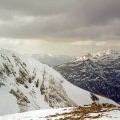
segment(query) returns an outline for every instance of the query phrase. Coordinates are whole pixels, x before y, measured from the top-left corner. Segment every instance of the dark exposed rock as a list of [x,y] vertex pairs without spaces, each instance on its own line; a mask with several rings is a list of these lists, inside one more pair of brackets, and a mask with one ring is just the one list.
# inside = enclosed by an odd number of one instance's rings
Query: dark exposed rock
[[58,71],[69,81],[75,85],[86,90],[90,91],[90,92],[104,96],[105,96],[112,99],[118,103],[120,102],[120,54],[119,52],[111,51],[100,55],[92,56],[89,55],[89,57],[85,56],[82,57],[77,60],[54,67],[57,71]]

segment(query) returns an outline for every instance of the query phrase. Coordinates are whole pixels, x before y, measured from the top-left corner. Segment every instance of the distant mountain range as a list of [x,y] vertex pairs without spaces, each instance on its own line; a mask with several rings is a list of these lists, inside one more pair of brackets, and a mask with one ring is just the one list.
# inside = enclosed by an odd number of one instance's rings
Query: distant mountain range
[[63,55],[57,55],[43,54],[36,54],[32,55],[32,57],[45,64],[52,66],[58,65],[68,62],[72,59],[72,57]]
[[108,97],[112,99],[118,103],[120,103],[120,52],[118,51],[112,50],[108,50],[103,52],[95,54],[95,53],[90,54],[90,53],[84,56],[80,57],[78,57],[74,60],[70,62],[60,65],[56,66],[55,69],[61,73],[66,79],[75,85],[79,87],[94,93]]
[[106,103],[117,104],[111,100],[92,93],[84,90],[72,84],[65,79],[57,72],[52,68],[40,62],[33,58],[20,55],[17,53],[2,49],[1,51],[0,49],[0,115],[8,114],[13,113],[22,112],[41,109],[50,108],[73,107],[82,105],[82,106],[91,104],[95,102],[100,104],[102,103]]

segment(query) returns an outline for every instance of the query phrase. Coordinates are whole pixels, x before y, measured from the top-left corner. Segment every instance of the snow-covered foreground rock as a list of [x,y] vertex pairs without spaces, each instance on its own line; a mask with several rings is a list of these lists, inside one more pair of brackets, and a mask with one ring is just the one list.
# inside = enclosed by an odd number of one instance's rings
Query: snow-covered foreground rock
[[[54,115],[58,113],[61,114],[63,114],[65,112],[69,112],[73,109],[71,108],[61,108],[57,109],[53,109],[39,110],[27,112],[14,114],[12,115],[1,116],[0,119],[1,120],[47,120],[47,119],[50,115]],[[57,117],[53,118],[53,120],[57,119],[55,118]]]
[[108,104],[104,104],[100,105],[96,104],[93,104],[85,107],[65,108],[54,109],[40,110],[33,111],[29,112],[19,113],[11,115],[3,116],[0,117],[0,120],[120,120],[120,109],[118,107]]
[[91,93],[81,89],[75,86],[67,81],[57,72],[50,67],[46,65],[41,63],[38,61],[34,59],[29,57],[25,57],[14,52],[11,52],[7,50],[1,50],[0,53],[0,115],[15,113],[19,112],[23,112],[32,110],[36,110],[48,108],[52,108],[73,107],[81,105],[85,105],[93,103],[95,101],[99,103],[107,103],[116,104],[116,103],[106,98],[91,94]]

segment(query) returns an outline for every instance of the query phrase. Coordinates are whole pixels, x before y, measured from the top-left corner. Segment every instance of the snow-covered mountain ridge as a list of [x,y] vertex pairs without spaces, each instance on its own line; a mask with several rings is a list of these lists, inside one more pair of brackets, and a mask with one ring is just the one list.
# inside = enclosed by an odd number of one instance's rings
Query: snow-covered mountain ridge
[[113,50],[110,49],[106,50],[96,53],[89,53],[83,56],[77,57],[76,57],[72,60],[77,62],[78,61],[84,61],[88,59],[94,60],[99,59],[101,58],[99,57],[104,58],[105,56],[105,58],[110,56],[111,57],[118,57],[120,54],[117,50]]
[[96,101],[100,104],[101,103],[109,103],[116,104],[116,103],[106,98],[91,94],[91,93],[77,87],[67,81],[57,72],[50,67],[44,64],[43,64],[36,60],[30,57],[25,57],[14,52],[11,52],[7,50],[1,50],[0,53],[0,114],[7,114],[19,112],[23,112],[33,110],[35,110],[47,108],[54,108],[69,107],[74,106],[85,105],[90,104]]
[[114,100],[119,103],[120,101],[120,52],[115,50],[109,50],[99,53],[94,53],[90,54],[80,57],[76,58],[75,60],[56,67],[54,68],[61,73],[67,80],[76,85],[91,92],[105,96],[106,96]]

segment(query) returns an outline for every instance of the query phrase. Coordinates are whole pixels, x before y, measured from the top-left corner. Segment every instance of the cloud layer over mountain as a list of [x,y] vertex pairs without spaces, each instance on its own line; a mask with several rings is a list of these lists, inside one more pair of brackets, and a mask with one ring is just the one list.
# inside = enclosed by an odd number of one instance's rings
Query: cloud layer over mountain
[[[111,44],[120,47],[118,44],[120,37],[120,2],[119,0],[84,0],[43,0],[7,0],[0,0],[0,39],[2,42],[2,38],[9,39],[13,39],[14,37],[14,41],[22,40],[24,41],[30,39],[28,40],[33,40],[37,39],[39,41],[36,43],[40,45],[41,41],[54,42],[62,42],[61,44],[67,42],[71,44],[73,49],[76,48],[72,45],[78,43],[79,47],[82,43],[83,46],[87,46],[88,50],[92,46],[94,46],[94,48],[101,47],[106,47],[108,43],[112,43],[108,46],[111,47]],[[49,42],[48,44],[47,47],[49,46]]]

